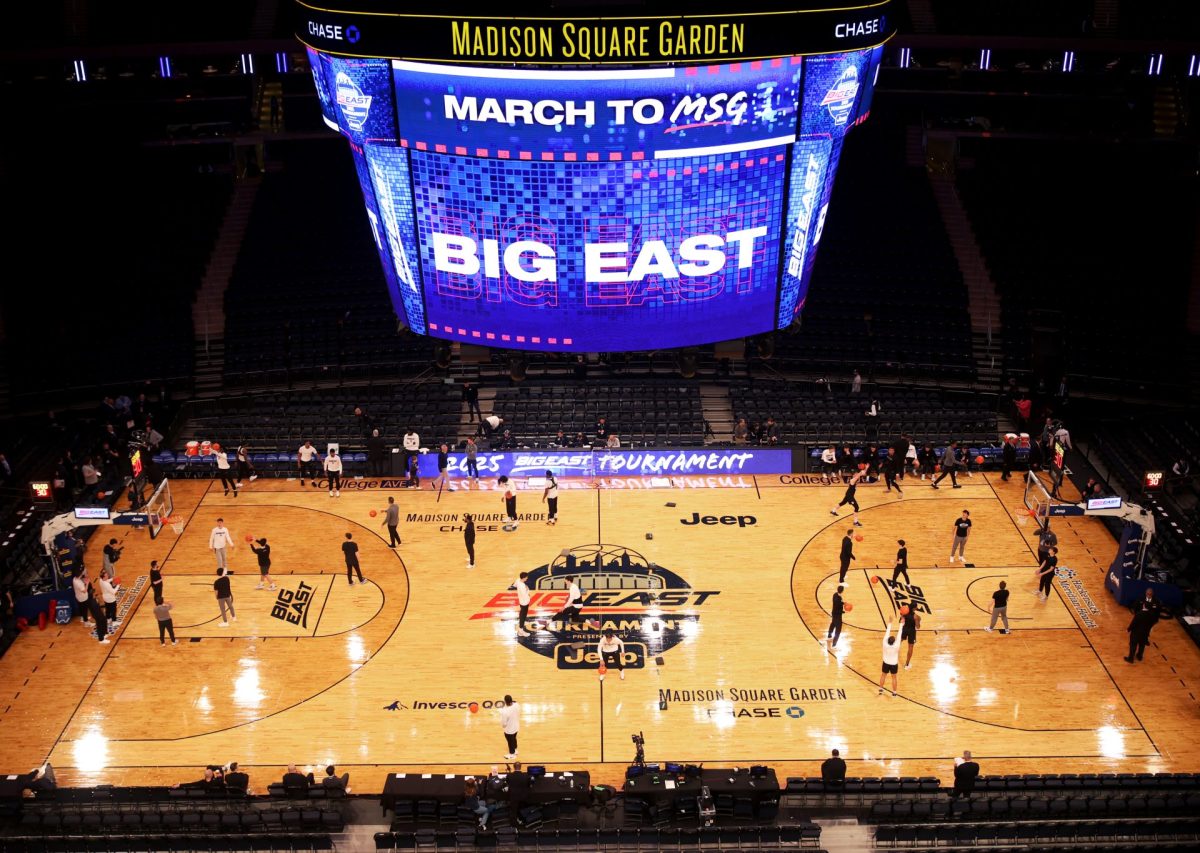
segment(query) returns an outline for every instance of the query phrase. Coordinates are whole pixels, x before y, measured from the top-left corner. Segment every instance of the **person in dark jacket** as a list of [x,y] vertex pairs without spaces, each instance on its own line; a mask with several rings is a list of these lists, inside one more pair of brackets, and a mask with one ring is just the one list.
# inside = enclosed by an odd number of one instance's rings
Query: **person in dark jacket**
[[476,534],[473,516],[469,514],[464,514],[464,541],[468,556],[468,560],[467,569],[475,568],[475,544]]
[[830,649],[835,647],[842,631],[844,605],[843,596],[844,586],[839,584],[833,596],[831,610],[831,621],[827,631],[826,644]]
[[856,558],[853,552],[853,527],[846,532],[841,542],[841,548],[839,558],[840,562],[839,577],[839,584],[843,584],[851,562]]
[[1136,603],[1133,607],[1133,617],[1126,631],[1130,634],[1129,647],[1129,655],[1124,658],[1126,662],[1142,661],[1145,649],[1148,644],[1151,630],[1161,617],[1161,612],[1158,604],[1154,599],[1154,593],[1152,588],[1147,588],[1144,598]]
[[1012,470],[1016,467],[1017,462],[1016,443],[1016,438],[1005,437],[1004,444],[1002,450],[1002,470],[1001,479],[1007,481],[1010,479]]
[[821,773],[823,782],[826,788],[839,788],[844,787],[847,767],[845,761],[840,756],[839,749],[833,749],[831,757],[825,760],[821,766]]
[[248,792],[248,786],[249,778],[248,774],[239,770],[237,762],[230,762],[228,771],[224,775],[225,784],[227,788]]
[[961,760],[956,760],[956,765],[954,773],[954,785],[951,796],[956,799],[961,796],[969,798],[974,789],[976,779],[980,771],[979,765],[973,761],[970,751],[964,751]]
[[385,465],[387,457],[386,441],[381,437],[378,429],[373,429],[371,435],[366,439],[368,465],[370,475],[376,477],[383,477],[385,473]]
[[345,535],[345,540],[341,546],[343,551],[346,568],[347,577],[349,585],[354,585],[353,573],[357,573],[358,581],[360,585],[365,583],[361,570],[358,557],[358,545],[352,541],[352,533],[348,532]]
[[931,486],[935,489],[939,488],[937,484],[948,475],[950,476],[953,488],[961,488],[957,481],[956,473],[958,466],[958,441],[953,441],[944,451],[941,460],[941,473],[932,481]]
[[295,764],[290,764],[282,778],[282,783],[285,789],[294,789],[307,790],[308,785],[316,784],[312,773],[304,774],[300,773]]

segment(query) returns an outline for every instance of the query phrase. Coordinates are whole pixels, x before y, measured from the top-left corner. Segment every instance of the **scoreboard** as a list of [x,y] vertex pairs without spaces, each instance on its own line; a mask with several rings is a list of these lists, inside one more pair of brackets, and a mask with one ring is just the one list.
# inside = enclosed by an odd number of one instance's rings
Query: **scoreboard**
[[416,332],[465,343],[533,350],[617,351],[677,347],[750,336],[792,324],[803,308],[845,134],[868,115],[884,42],[892,33],[887,2],[852,8],[766,2],[751,10],[639,17],[527,17],[499,20],[448,11],[436,17],[407,14],[382,3],[362,1],[336,13],[298,4],[297,35],[305,43],[325,122],[347,138],[354,157],[366,214],[397,314]]

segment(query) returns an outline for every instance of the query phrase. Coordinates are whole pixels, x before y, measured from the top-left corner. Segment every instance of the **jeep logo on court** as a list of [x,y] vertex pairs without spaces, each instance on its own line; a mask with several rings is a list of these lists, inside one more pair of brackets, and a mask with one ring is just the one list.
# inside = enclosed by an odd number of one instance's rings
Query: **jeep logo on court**
[[756,525],[757,521],[756,517],[748,515],[729,516],[731,515],[717,516],[706,515],[702,516],[698,513],[693,513],[691,519],[681,518],[680,523],[687,526],[700,525],[720,525],[744,527]]
[[[700,615],[695,610],[706,605],[719,591],[693,589],[681,576],[649,561],[643,555],[623,546],[601,544],[575,547],[557,556],[552,563],[530,570],[527,581],[530,591],[530,614],[526,624],[537,623],[544,629],[516,639],[521,646],[554,661],[558,669],[596,669],[601,661],[597,646],[602,630],[612,629],[625,645],[624,666],[629,669],[641,669],[694,633]],[[501,618],[515,635],[519,607],[515,590],[495,594],[472,619]],[[583,596],[583,624],[552,619],[567,604],[567,576],[574,576]]]

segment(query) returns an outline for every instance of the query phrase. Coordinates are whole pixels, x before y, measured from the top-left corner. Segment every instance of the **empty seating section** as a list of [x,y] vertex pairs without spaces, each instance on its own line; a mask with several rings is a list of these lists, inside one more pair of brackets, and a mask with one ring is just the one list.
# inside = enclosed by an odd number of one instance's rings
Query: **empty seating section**
[[778,422],[781,444],[808,445],[853,443],[862,444],[869,440],[866,412],[873,399],[879,401],[878,438],[888,444],[901,433],[908,433],[918,445],[925,442],[936,444],[953,440],[980,443],[995,442],[998,438],[994,400],[971,394],[932,390],[880,387],[868,393],[830,392],[815,384],[778,381],[760,381],[752,383],[735,383],[730,390],[734,417],[762,421],[772,415]]
[[68,788],[39,792],[36,798],[19,802],[0,819],[0,850],[7,851],[168,851],[333,850],[332,834],[342,832],[346,824],[347,801],[330,799],[295,801],[283,798],[251,797],[233,792],[178,788],[101,786],[93,788]]
[[[443,441],[452,444],[456,441],[462,403],[460,388],[438,383],[397,386],[379,386],[234,397],[200,403],[193,408],[177,443],[178,453],[166,452],[155,458],[175,476],[211,476],[215,466],[211,457],[187,456],[184,451],[188,440],[217,442],[230,452],[240,444],[251,446],[252,461],[260,475],[295,476],[297,448],[308,439],[324,453],[327,442],[339,442],[347,474],[366,474],[365,450],[369,427],[377,428],[389,447],[399,447],[403,435],[410,427],[418,432],[422,446],[432,448]],[[364,419],[355,415],[356,407],[365,410]]]
[[[960,169],[956,179],[978,240],[1000,292],[1006,364],[1015,370],[1032,369],[1051,382],[1060,371],[1074,376],[1076,391],[1136,389],[1139,393],[1171,393],[1178,382],[1173,368],[1187,363],[1184,322],[1191,259],[1192,217],[1175,215],[1179,209],[1196,210],[1186,181],[1180,179],[1188,154],[1166,143],[1150,157],[1134,151],[1122,157],[1110,147],[1074,142],[986,140],[965,147],[974,166]],[[1084,216],[1083,211],[1105,210],[1108,216]]]
[[375,850],[412,850],[425,849],[448,850],[497,849],[553,853],[568,850],[610,853],[640,851],[730,850],[757,851],[803,849],[824,853],[819,847],[820,827],[810,826],[811,832],[803,832],[801,827],[713,827],[695,828],[617,828],[516,830],[509,827],[500,828],[494,833],[475,835],[468,828],[460,831],[428,829],[377,833],[375,839]]
[[227,389],[260,387],[308,380],[321,381],[398,376],[409,364],[427,368],[433,358],[430,340],[399,330],[366,215],[350,153],[340,138],[326,142],[278,143],[271,147],[270,157],[283,163],[281,171],[268,171],[259,190],[226,296],[226,343],[225,384]]
[[[1143,414],[1128,419],[1098,422],[1093,427],[1092,451],[1108,470],[1110,481],[1136,500],[1155,509],[1158,518],[1155,541],[1165,561],[1182,574],[1194,573],[1199,552],[1193,543],[1200,539],[1200,509],[1197,504],[1200,469],[1200,418],[1191,413]],[[1149,471],[1163,471],[1166,475],[1163,491],[1154,495],[1141,495],[1144,474]],[[1191,471],[1187,477],[1176,477],[1171,468],[1179,460],[1186,461]]]
[[843,372],[876,364],[899,372],[963,380],[974,379],[965,288],[927,178],[920,169],[905,167],[903,126],[874,120],[848,134],[799,330],[778,337],[776,357],[784,366],[807,372]]
[[[117,160],[66,165],[63,169],[76,172],[76,192],[69,201],[46,194],[42,183],[24,193],[27,215],[14,222],[13,245],[23,245],[30,255],[56,259],[56,275],[93,294],[86,305],[49,304],[45,289],[30,282],[10,288],[13,317],[41,318],[36,322],[6,323],[9,363],[7,374],[14,403],[19,409],[60,408],[70,403],[97,399],[99,386],[169,380],[190,388],[192,361],[191,305],[232,188],[232,175],[203,171],[185,158],[164,156],[163,149],[148,149],[128,164]],[[65,240],[62,232],[43,225],[61,219],[64,203],[88,224]],[[13,182],[40,181],[40,176],[23,172],[14,175]],[[136,233],[136,253],[127,248]]]
[[698,385],[678,382],[635,384],[589,382],[575,386],[524,384],[514,387],[496,389],[493,411],[501,417],[519,446],[544,447],[554,444],[557,431],[561,429],[568,439],[580,432],[584,437],[583,445],[595,440],[597,419],[605,416],[609,432],[619,436],[622,447],[662,445],[673,446],[695,446],[704,443],[704,422]]

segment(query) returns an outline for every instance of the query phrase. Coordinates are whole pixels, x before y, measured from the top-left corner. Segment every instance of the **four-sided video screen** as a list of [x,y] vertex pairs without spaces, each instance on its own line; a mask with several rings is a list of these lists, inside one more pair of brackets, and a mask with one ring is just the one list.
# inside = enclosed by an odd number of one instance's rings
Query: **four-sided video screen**
[[703,66],[656,68],[550,70],[476,67],[333,56],[308,49],[325,120],[350,141],[370,223],[398,315],[415,331],[465,343],[533,350],[619,351],[670,348],[740,338],[788,326],[802,309],[845,132],[867,115],[882,49]]

